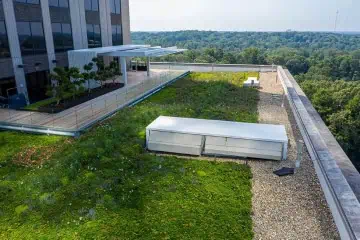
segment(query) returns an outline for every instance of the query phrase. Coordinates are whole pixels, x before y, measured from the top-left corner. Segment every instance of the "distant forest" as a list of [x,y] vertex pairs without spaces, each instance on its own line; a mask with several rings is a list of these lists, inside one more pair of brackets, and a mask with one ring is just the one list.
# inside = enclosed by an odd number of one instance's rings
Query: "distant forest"
[[132,32],[133,43],[159,45],[165,47],[175,46],[188,49],[185,53],[153,59],[159,61],[182,62],[241,64],[273,64],[285,66],[296,78],[326,123],[355,165],[360,169],[360,34],[350,34],[315,32],[225,32],[203,31],[179,31],[175,32]]

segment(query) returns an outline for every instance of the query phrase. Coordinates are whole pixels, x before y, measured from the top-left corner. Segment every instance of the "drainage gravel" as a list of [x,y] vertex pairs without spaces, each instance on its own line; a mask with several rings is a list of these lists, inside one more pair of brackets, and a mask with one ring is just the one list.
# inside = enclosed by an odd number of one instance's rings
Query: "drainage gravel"
[[260,123],[281,124],[285,125],[290,141],[287,161],[271,161],[249,160],[253,175],[253,221],[254,225],[255,239],[277,239],[275,240],[286,239],[307,240],[312,239],[321,240],[340,239],[337,229],[330,211],[328,207],[311,159],[308,153],[304,150],[303,160],[300,167],[295,174],[283,177],[276,176],[273,171],[286,167],[294,168],[297,155],[296,142],[302,138],[292,114],[289,104],[285,99],[283,108],[283,90],[280,81],[276,79],[276,73],[262,73],[260,79],[261,84],[260,95],[260,100],[258,105],[259,119]]

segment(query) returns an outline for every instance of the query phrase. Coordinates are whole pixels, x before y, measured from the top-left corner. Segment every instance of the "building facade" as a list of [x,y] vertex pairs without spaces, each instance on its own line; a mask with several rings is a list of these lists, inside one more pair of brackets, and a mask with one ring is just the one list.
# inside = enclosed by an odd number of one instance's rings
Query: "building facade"
[[21,92],[28,98],[29,102],[35,102],[46,98],[46,90],[49,83],[49,73],[55,66],[64,67],[68,66],[67,50],[71,50],[120,45],[131,43],[130,33],[129,0],[0,0],[0,96],[7,97]]

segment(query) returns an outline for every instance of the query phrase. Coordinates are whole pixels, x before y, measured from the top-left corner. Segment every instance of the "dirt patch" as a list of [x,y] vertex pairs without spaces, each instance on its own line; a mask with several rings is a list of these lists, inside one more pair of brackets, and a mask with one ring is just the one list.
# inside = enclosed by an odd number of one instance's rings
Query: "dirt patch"
[[68,144],[71,144],[74,140],[69,138],[64,141],[61,145],[43,146],[32,146],[24,149],[15,155],[13,159],[13,163],[14,163],[21,166],[28,167],[39,166],[43,164],[49,160],[53,155],[56,152],[61,148]]

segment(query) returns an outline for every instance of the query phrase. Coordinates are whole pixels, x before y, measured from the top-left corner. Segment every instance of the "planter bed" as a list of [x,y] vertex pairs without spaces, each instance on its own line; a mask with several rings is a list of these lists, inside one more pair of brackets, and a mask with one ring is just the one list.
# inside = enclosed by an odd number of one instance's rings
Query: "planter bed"
[[124,87],[124,83],[119,83],[111,84],[113,83],[109,84],[106,84],[103,88],[99,87],[92,89],[91,93],[85,92],[78,96],[74,99],[67,99],[66,101],[62,101],[59,105],[56,105],[56,102],[51,102],[46,104],[42,106],[40,106],[35,109],[31,108],[31,105],[26,108],[22,109],[23,110],[28,111],[32,111],[48,113],[58,113],[91,100],[121,88]]

